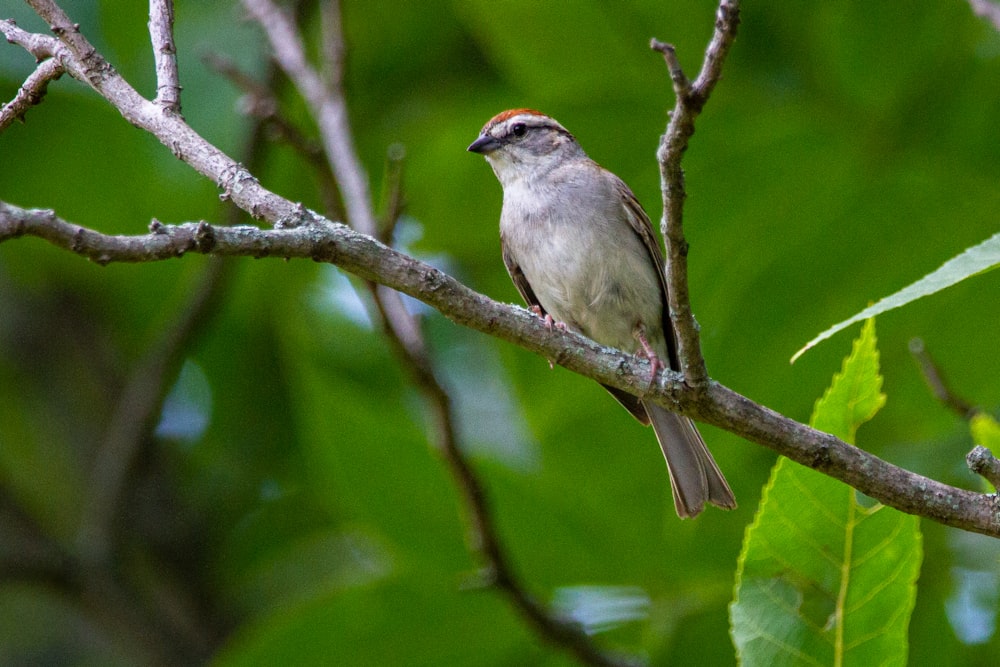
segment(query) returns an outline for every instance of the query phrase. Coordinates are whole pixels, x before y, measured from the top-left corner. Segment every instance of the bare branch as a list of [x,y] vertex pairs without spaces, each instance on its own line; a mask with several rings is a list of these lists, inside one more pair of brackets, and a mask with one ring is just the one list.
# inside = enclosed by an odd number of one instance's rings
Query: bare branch
[[[356,230],[373,237],[379,236],[377,222],[373,211],[367,177],[354,147],[353,137],[349,124],[347,106],[341,88],[328,86],[314,68],[308,63],[302,42],[289,15],[268,0],[244,0],[244,5],[250,14],[263,28],[273,49],[276,61],[294,83],[310,108],[319,128],[322,143],[343,199],[348,223]],[[422,336],[414,320],[405,315],[405,307],[398,295],[387,292],[381,286],[376,288],[387,312],[401,314],[388,320],[399,338],[409,347],[422,354]],[[339,19],[334,27],[340,27]]]
[[707,385],[709,378],[700,347],[698,326],[691,309],[687,273],[688,245],[683,232],[683,208],[686,195],[681,160],[693,133],[695,121],[720,77],[724,60],[735,38],[739,20],[739,0],[721,0],[717,13],[715,31],[706,52],[701,71],[692,83],[683,73],[672,46],[653,39],[650,47],[662,53],[667,63],[677,100],[665,133],[661,138],[657,155],[660,166],[664,213],[661,223],[661,229],[666,241],[666,274],[669,287],[669,301],[671,317],[678,343],[678,353],[685,382],[694,389],[701,389]]
[[244,5],[252,17],[262,26],[274,52],[275,59],[293,82],[309,106],[318,125],[324,148],[343,196],[348,223],[360,232],[374,236],[377,232],[376,221],[370,205],[371,200],[368,183],[356,152],[349,124],[347,108],[342,95],[326,86],[317,72],[309,65],[301,42],[290,17],[269,0],[243,0]]
[[241,109],[245,114],[265,122],[265,126],[274,140],[285,142],[309,163],[320,180],[318,194],[322,201],[327,217],[342,220],[345,216],[337,185],[329,171],[327,159],[320,145],[297,128],[282,111],[277,94],[240,69],[232,59],[214,53],[203,55],[203,62],[211,69],[228,79],[244,93],[241,103]]
[[59,39],[26,33],[8,21],[0,22],[0,28],[10,41],[22,45],[38,58],[53,55],[59,59],[73,77],[89,85],[106,99],[132,124],[151,133],[180,159],[205,176],[213,180],[223,191],[222,195],[256,218],[280,225],[293,225],[308,221],[312,215],[301,207],[263,188],[249,171],[208,142],[183,121],[179,115],[163,113],[161,108],[144,98],[111,67],[55,4],[49,0],[28,0],[29,4],[48,22]]
[[14,98],[0,109],[0,133],[17,120],[23,120],[28,109],[40,103],[44,97],[49,82],[58,78],[66,71],[61,62],[55,59],[49,59],[42,62],[25,81]]
[[909,351],[918,364],[925,380],[936,398],[964,419],[969,420],[979,412],[978,408],[957,395],[951,392],[941,372],[926,348],[923,340],[919,338],[912,338],[909,343]]
[[981,476],[989,482],[996,489],[1000,489],[1000,460],[994,457],[991,451],[987,448],[978,444],[967,454],[966,459],[967,464],[971,471]]
[[974,13],[990,22],[996,30],[1000,31],[1000,6],[988,0],[968,0],[971,7]]
[[675,92],[678,98],[682,97],[686,98],[690,93],[691,82],[685,75],[677,57],[675,47],[671,44],[665,43],[653,38],[650,44],[651,49],[660,52],[663,56],[668,68]]
[[81,33],[79,24],[73,23],[61,8],[52,0],[25,0],[48,25],[53,34],[64,44],[77,61],[81,64],[83,72],[87,79],[96,78],[111,67],[98,55],[96,50]]
[[18,27],[12,19],[0,19],[0,30],[8,42],[20,46],[36,58],[39,62],[57,55],[59,44],[58,40],[50,36],[27,32]]
[[382,197],[383,201],[379,229],[379,239],[385,243],[390,243],[404,207],[404,201],[402,183],[403,168],[406,154],[405,147],[401,144],[393,144],[387,151],[385,172]]
[[173,37],[174,9],[172,0],[150,0],[149,17],[148,25],[153,49],[157,81],[157,93],[154,101],[164,112],[172,114],[181,114],[179,75],[176,54],[176,48]]
[[346,48],[343,35],[342,24],[342,14],[339,0],[328,0],[320,4],[320,11],[322,31],[322,60],[324,76],[328,87],[332,89],[341,89],[344,75]]
[[1000,537],[1000,503],[995,497],[953,487],[894,466],[865,451],[777,413],[711,380],[703,393],[691,389],[677,372],[663,371],[654,387],[648,386],[649,366],[646,360],[602,346],[571,332],[546,328],[541,320],[525,309],[498,303],[473,291],[441,271],[341,225],[321,219],[296,229],[261,230],[253,227],[216,227],[204,222],[172,226],[154,224],[152,233],[139,236],[108,236],[61,220],[50,211],[26,210],[0,202],[0,242],[24,235],[39,236],[58,246],[100,262],[140,262],[177,257],[189,252],[227,256],[306,258],[332,263],[367,280],[376,281],[421,300],[457,323],[520,346],[577,373],[726,430],[844,482],[884,504],[958,528]]

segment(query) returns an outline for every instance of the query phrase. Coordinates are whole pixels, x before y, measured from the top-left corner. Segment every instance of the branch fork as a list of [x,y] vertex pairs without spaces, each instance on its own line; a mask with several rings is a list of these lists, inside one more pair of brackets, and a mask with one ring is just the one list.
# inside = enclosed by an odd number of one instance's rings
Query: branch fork
[[[739,24],[739,0],[720,0],[714,32],[696,79],[685,76],[672,46],[653,39],[650,46],[663,55],[677,98],[656,154],[660,168],[670,314],[677,334],[681,373],[662,372],[650,388],[645,361],[601,346],[571,332],[548,329],[526,310],[499,304],[465,287],[444,273],[380,242],[379,230],[391,229],[398,216],[401,184],[391,185],[394,204],[380,224],[374,212],[366,175],[354,149],[342,86],[342,45],[338,13],[328,10],[322,13],[327,51],[336,54],[331,71],[320,73],[306,59],[304,46],[291,18],[269,0],[242,0],[265,32],[279,64],[299,90],[317,121],[325,163],[313,157],[313,164],[338,185],[350,227],[332,221],[331,211],[324,217],[263,188],[250,171],[198,135],[180,116],[180,90],[172,32],[173,8],[170,0],[150,0],[150,31],[157,71],[157,96],[152,102],[140,96],[100,55],[52,0],[27,0],[59,38],[25,33],[9,21],[0,21],[0,32],[42,60],[52,58],[68,73],[91,86],[133,124],[153,134],[179,158],[220,186],[222,199],[228,199],[255,218],[269,221],[276,229],[218,226],[203,221],[174,225],[151,221],[148,235],[110,236],[64,221],[49,210],[28,210],[0,202],[0,242],[24,235],[36,236],[100,263],[154,261],[193,252],[213,255],[302,257],[332,263],[367,281],[380,320],[401,362],[425,397],[437,428],[435,440],[459,488],[470,527],[470,542],[498,587],[542,637],[573,652],[583,663],[595,665],[627,664],[628,660],[601,651],[580,629],[565,623],[531,596],[515,574],[497,532],[484,489],[458,443],[448,394],[437,379],[417,322],[404,308],[397,289],[426,303],[456,322],[514,343],[584,375],[727,430],[837,478],[888,505],[972,531],[1000,537],[995,498],[951,487],[902,469],[757,404],[710,379],[700,347],[698,326],[690,305],[687,270],[688,245],[683,232],[684,174],[680,166],[697,118],[718,80]],[[113,481],[111,497],[120,492],[121,479]],[[50,64],[40,78],[59,67]]]

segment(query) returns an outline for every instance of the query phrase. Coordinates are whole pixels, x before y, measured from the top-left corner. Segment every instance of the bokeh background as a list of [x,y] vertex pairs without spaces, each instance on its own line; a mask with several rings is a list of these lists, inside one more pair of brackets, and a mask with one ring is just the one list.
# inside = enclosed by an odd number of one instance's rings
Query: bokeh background
[[[499,594],[477,586],[477,563],[466,548],[461,506],[442,460],[428,444],[425,409],[343,273],[305,261],[235,260],[218,269],[202,256],[147,265],[97,266],[36,239],[19,239],[0,249],[0,664],[384,664],[567,665],[573,660],[540,640]],[[840,334],[789,366],[789,356],[817,332],[916,279],[996,231],[1000,198],[1000,35],[959,0],[924,0],[906,5],[838,0],[826,3],[746,3],[738,39],[685,158],[692,300],[712,377],[785,414],[803,421],[849,350],[850,334]],[[627,180],[655,220],[660,212],[655,150],[674,99],[662,58],[647,48],[651,36],[674,43],[688,74],[696,72],[714,21],[714,2],[344,1],[348,91],[357,142],[378,194],[390,145],[404,145],[406,209],[396,243],[497,300],[518,301],[501,262],[496,228],[502,193],[486,163],[464,150],[492,114],[517,105],[542,109],[572,130],[592,157]],[[467,451],[486,486],[515,568],[533,594],[584,624],[602,644],[664,664],[735,664],[727,618],[739,546],[775,456],[711,426],[702,429],[741,504],[736,512],[709,511],[692,523],[677,520],[656,441],[596,386],[517,348],[468,331],[427,310],[423,320],[436,362],[456,400]],[[229,220],[216,189],[68,75],[51,86],[46,102],[0,136],[0,199],[25,207],[53,207],[63,218],[110,233],[143,234],[150,221]],[[997,308],[1000,277],[990,273],[878,319],[887,406],[858,436],[860,446],[913,471],[968,488],[979,488],[962,461],[972,444],[965,424],[933,399],[906,348],[910,337],[921,336],[957,393],[988,410],[1000,404]],[[293,150],[277,142],[246,158],[249,122],[239,113],[239,91],[200,60],[206,52],[226,55],[260,78],[267,66],[264,40],[235,3],[179,1],[176,26],[185,118],[206,138],[249,163],[268,188],[319,209],[317,181]],[[987,665],[997,656],[998,543],[923,521],[926,552],[910,634],[912,665]],[[143,2],[62,2],[105,56],[146,96],[156,92]],[[128,397],[149,386],[168,392],[112,513],[103,516],[107,550],[92,554],[87,530],[109,441],[145,418],[129,411]],[[0,45],[0,99],[10,100],[34,63],[19,47]],[[195,326],[178,343],[168,335],[217,270],[223,275]],[[46,30],[24,5],[5,0],[0,12],[30,30]],[[309,131],[302,105],[287,95],[288,114]]]

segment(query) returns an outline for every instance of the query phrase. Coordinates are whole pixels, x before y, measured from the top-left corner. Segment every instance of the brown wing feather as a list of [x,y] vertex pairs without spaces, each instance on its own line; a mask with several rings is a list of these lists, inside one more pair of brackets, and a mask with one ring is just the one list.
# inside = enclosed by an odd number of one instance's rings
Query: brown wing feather
[[651,259],[658,268],[658,275],[660,283],[663,309],[662,325],[668,350],[668,362],[671,369],[676,371],[680,369],[676,348],[676,342],[670,318],[668,295],[668,285],[666,279],[664,257],[658,240],[654,232],[650,219],[635,196],[625,183],[619,179],[617,185],[631,227],[642,241]]
[[529,307],[538,308],[542,316],[546,315],[546,312],[540,303],[531,286],[513,255],[510,251],[501,234],[501,243],[503,260],[509,274],[516,288]]

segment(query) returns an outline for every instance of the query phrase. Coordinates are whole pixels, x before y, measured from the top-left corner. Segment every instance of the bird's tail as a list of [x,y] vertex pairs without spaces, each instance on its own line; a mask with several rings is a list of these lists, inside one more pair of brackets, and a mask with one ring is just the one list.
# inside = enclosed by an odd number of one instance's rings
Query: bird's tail
[[677,514],[682,518],[693,518],[701,512],[707,502],[725,509],[734,509],[737,505],[732,491],[692,421],[688,418],[651,403],[644,404],[666,460]]

